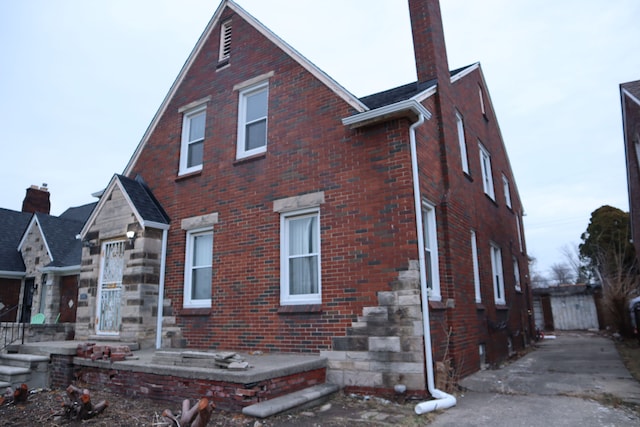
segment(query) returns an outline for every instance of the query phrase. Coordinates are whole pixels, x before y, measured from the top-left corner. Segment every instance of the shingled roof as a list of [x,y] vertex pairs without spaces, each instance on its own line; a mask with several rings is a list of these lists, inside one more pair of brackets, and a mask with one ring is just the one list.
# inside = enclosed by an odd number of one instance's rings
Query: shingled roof
[[32,214],[0,208],[0,272],[15,272],[17,273],[25,271],[25,266],[18,248],[21,239],[30,221]]
[[117,175],[119,180],[135,208],[146,223],[146,221],[164,224],[169,224],[170,221],[168,216],[157,200],[156,200],[151,191],[144,182],[140,176],[135,179],[131,179],[123,175]]
[[[374,109],[389,105],[402,101],[407,100],[437,85],[437,80],[436,78],[423,82],[414,82],[391,89],[380,92],[360,98],[359,100],[368,107],[373,110]],[[476,64],[473,64],[450,71],[450,75],[452,78],[463,71]]]
[[80,265],[82,252],[82,245],[80,240],[76,239],[76,235],[80,232],[84,224],[84,221],[76,221],[39,213],[36,213],[36,217],[40,226],[41,232],[45,240],[50,251],[50,256],[53,261],[45,267],[67,267]]

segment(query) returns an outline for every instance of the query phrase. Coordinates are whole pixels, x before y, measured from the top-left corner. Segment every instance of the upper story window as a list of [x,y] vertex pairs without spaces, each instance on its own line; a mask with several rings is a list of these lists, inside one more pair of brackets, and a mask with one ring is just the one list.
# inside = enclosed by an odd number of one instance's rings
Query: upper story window
[[319,211],[315,209],[281,213],[281,305],[304,304],[321,304],[320,258],[320,230]]
[[211,301],[212,268],[213,246],[213,232],[212,228],[204,228],[206,229],[193,230],[187,231],[185,267],[184,292],[184,307],[191,308],[211,307]]
[[484,192],[493,200],[495,200],[495,196],[493,180],[492,176],[491,161],[490,154],[483,145],[479,141],[479,148],[481,168],[483,185]]
[[480,282],[479,265],[477,247],[476,231],[471,230],[471,238],[472,258],[473,264],[474,282],[475,300],[476,304],[481,302],[481,293]]
[[518,237],[519,249],[521,253],[524,253],[523,239],[522,236],[521,223],[520,212],[516,213],[516,222]]
[[519,292],[521,292],[520,274],[518,261],[517,257],[513,256],[513,264],[514,282],[515,290]]
[[467,153],[465,137],[464,132],[464,126],[463,119],[460,113],[456,110],[456,119],[458,135],[461,156],[462,168],[463,172],[469,174],[469,169]]
[[252,86],[240,91],[238,129],[237,154],[238,159],[265,152],[267,144],[267,124],[268,102],[268,82],[262,82],[262,83]]
[[493,279],[494,293],[494,299],[496,304],[506,304],[505,294],[504,287],[504,278],[502,262],[501,251],[500,247],[492,243],[490,246],[491,263]]
[[502,177],[503,187],[506,206],[509,208],[512,208],[512,205],[510,191],[510,187],[508,178],[503,174]]
[[636,157],[638,169],[640,170],[640,135],[636,134],[634,144]]
[[206,116],[206,103],[209,98],[195,102],[177,110],[183,114],[183,118],[179,170],[179,175],[200,171],[203,165],[203,159],[205,132]]
[[485,118],[486,120],[486,113],[484,97],[483,91],[481,86],[479,84],[478,86],[479,99],[480,103],[481,111],[482,114]]
[[436,301],[441,301],[441,296],[439,278],[439,268],[436,220],[435,206],[427,202],[423,202],[422,215],[424,242],[425,261],[427,285],[429,292],[429,298]]
[[231,24],[231,20],[224,22],[221,26],[220,40],[219,55],[219,62],[228,61],[230,57],[231,49],[231,31],[232,27]]

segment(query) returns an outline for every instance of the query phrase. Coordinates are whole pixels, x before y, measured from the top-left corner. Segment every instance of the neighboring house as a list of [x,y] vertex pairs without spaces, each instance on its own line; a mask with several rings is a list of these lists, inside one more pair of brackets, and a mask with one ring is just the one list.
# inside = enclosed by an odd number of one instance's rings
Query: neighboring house
[[76,319],[78,281],[83,243],[76,237],[94,207],[95,203],[69,209],[57,217],[48,214],[50,207],[48,190],[44,187],[33,186],[27,190],[22,213],[0,208],[0,250],[2,251],[0,273],[0,302],[6,313],[2,316],[3,321],[30,322],[34,314],[42,313],[44,323],[74,323]]
[[630,216],[632,231],[632,238],[635,248],[637,257],[640,257],[640,80],[631,82],[620,84],[620,90],[622,109],[623,133],[624,137],[629,199]]
[[425,333],[436,361],[447,357],[458,375],[469,375],[486,363],[497,363],[527,344],[533,330],[527,257],[522,220],[523,208],[481,68],[478,63],[449,72],[438,1],[409,0],[418,81],[362,98],[355,97],[232,1],[223,0],[210,21],[121,175],[114,175],[82,231],[84,243],[76,337],[82,339],[96,335],[138,341],[145,346],[275,352],[319,353],[329,359],[328,381],[358,389],[391,389],[399,382],[416,391],[425,390]]
[[599,319],[596,301],[600,294],[592,286],[581,284],[575,285],[563,285],[545,288],[536,288],[532,290],[533,298],[534,315],[537,328],[544,331],[563,330],[580,330],[599,329]]

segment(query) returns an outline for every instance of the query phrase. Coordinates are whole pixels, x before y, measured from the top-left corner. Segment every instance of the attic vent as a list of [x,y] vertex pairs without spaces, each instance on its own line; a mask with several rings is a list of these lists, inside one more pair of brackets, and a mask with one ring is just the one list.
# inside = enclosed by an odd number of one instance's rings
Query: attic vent
[[221,27],[220,44],[219,61],[224,61],[228,60],[230,56],[231,44],[231,21],[226,21],[228,22],[223,23]]

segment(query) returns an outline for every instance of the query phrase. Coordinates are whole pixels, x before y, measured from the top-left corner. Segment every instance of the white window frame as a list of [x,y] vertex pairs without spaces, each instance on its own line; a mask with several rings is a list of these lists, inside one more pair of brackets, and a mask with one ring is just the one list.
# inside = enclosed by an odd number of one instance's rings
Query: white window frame
[[[269,86],[268,81],[264,81],[257,84],[240,90],[239,95],[238,131],[237,146],[237,152],[236,157],[239,159],[266,152],[267,148],[268,122]],[[246,150],[245,148],[246,128],[248,124],[246,120],[247,108],[247,99],[251,96],[264,91],[266,93],[267,103],[265,116],[251,122],[252,124],[265,119],[265,138],[264,145],[252,149]]]
[[435,301],[441,301],[441,293],[439,277],[439,262],[437,236],[437,226],[435,205],[423,200],[422,215],[422,219],[425,261],[428,293],[429,299]]
[[490,248],[493,288],[494,286],[494,300],[496,304],[502,305],[506,305],[504,282],[504,277],[501,252],[501,248],[494,243],[490,243]]
[[230,57],[231,47],[231,34],[232,30],[231,19],[221,24],[220,36],[219,57],[219,62],[228,61]]
[[514,287],[517,292],[521,292],[520,272],[519,267],[518,261],[516,256],[512,256],[513,262],[514,283]]
[[484,98],[483,90],[481,85],[479,84],[478,83],[479,102],[480,100],[481,111],[482,115],[486,118],[486,112]]
[[[188,166],[188,154],[190,145],[197,143],[204,143],[206,132],[206,103],[183,113],[182,135],[180,155],[179,171],[179,175],[182,175],[195,172],[202,170],[204,159],[204,155],[201,163],[192,166]],[[189,138],[191,127],[192,119],[199,115],[204,115],[204,126],[202,138],[195,139],[191,141]]]
[[502,174],[502,178],[503,186],[504,193],[506,206],[511,209],[512,208],[512,204],[510,192],[510,186],[509,181],[506,175]]
[[490,154],[480,141],[478,143],[479,147],[480,161],[481,165],[483,188],[485,193],[493,200],[495,200],[495,193],[493,179],[492,175],[491,158]]
[[[321,259],[320,209],[316,208],[306,209],[281,213],[281,227],[280,238],[281,258],[280,305],[321,304],[322,300]],[[317,293],[299,294],[292,295],[290,291],[289,270],[289,262],[292,257],[289,252],[289,237],[290,229],[289,225],[291,220],[303,218],[312,216],[316,218],[314,232],[317,239],[317,251],[304,254],[305,257],[315,256],[317,260],[317,274],[318,288]]]
[[636,134],[634,140],[635,138],[634,144],[635,152],[636,156],[637,166],[640,172],[640,136]]
[[521,224],[521,216],[520,212],[516,213],[516,222],[518,237],[519,249],[521,253],[524,253],[523,239],[522,235]]
[[[213,227],[207,227],[187,231],[186,239],[184,278],[183,308],[211,308],[211,298],[205,299],[194,299],[191,292],[193,271],[196,268],[212,268],[212,258],[209,265],[193,266],[193,254],[195,238],[199,236],[208,235],[212,235],[212,255],[213,253]],[[213,278],[213,271],[212,273],[212,280]]]
[[469,174],[469,167],[465,137],[464,124],[462,116],[457,110],[456,113],[456,119],[458,135],[459,144],[460,148],[462,169],[465,173]]
[[479,267],[478,255],[477,248],[477,243],[476,232],[473,230],[471,230],[471,243],[472,255],[473,267],[474,281],[475,303],[482,303],[481,294],[480,278]]

